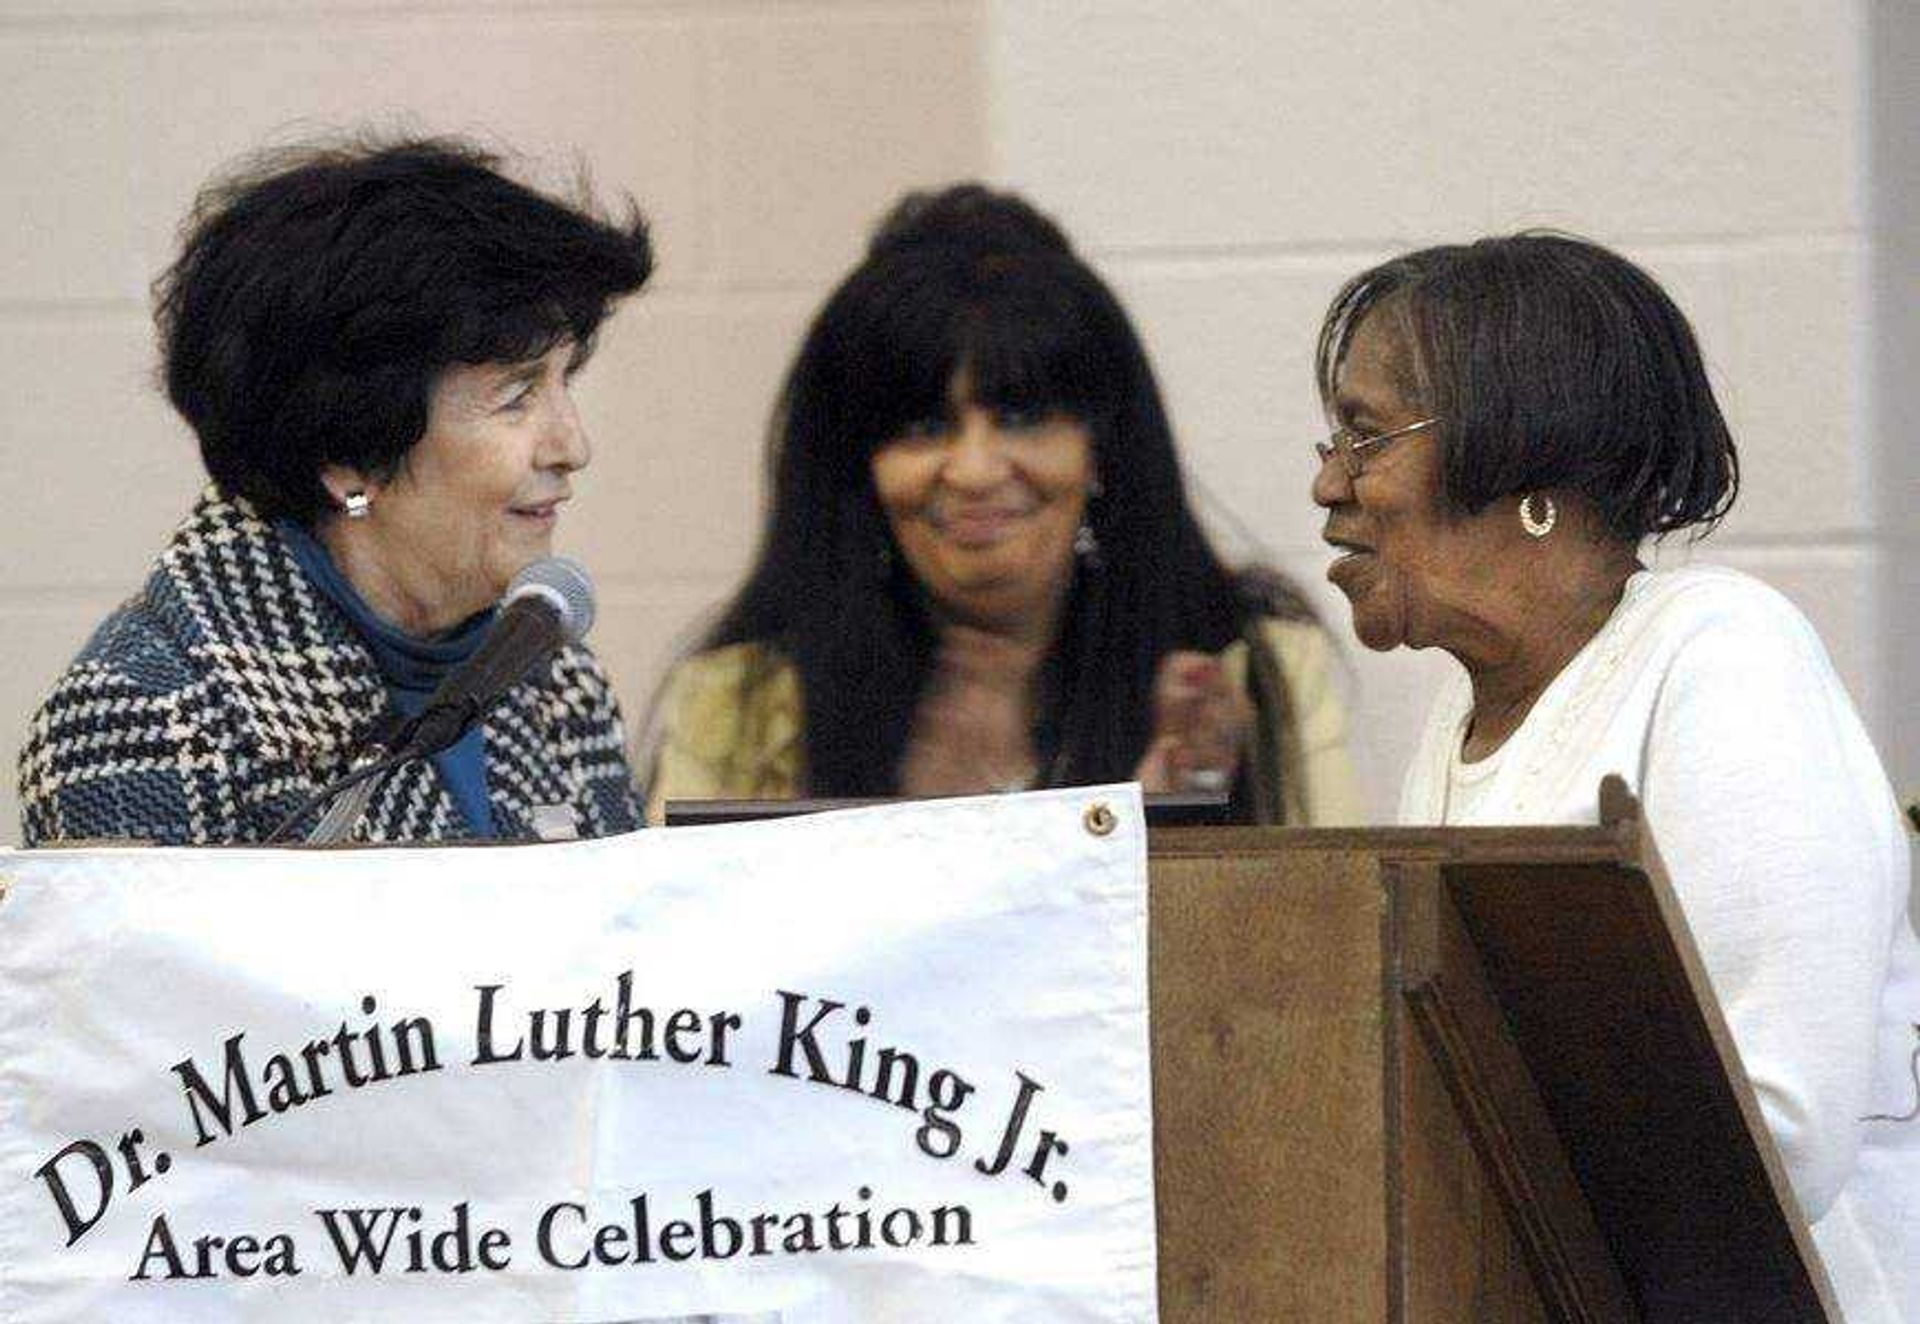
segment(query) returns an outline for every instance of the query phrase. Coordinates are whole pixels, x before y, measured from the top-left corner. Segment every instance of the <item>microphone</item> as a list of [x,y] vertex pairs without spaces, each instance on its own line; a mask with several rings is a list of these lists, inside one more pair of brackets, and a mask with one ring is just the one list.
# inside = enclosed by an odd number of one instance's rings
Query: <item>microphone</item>
[[538,664],[565,645],[582,639],[592,624],[595,610],[591,581],[579,561],[557,556],[535,560],[515,575],[502,598],[496,617],[473,654],[442,681],[419,714],[407,721],[386,745],[398,759],[425,757],[451,746],[476,724],[495,703]]
[[306,838],[308,844],[331,844],[345,839],[364,811],[381,777],[401,764],[439,752],[457,742],[516,683],[538,663],[565,645],[583,639],[595,616],[591,582],[582,565],[568,557],[549,557],[533,562],[513,576],[492,624],[475,652],[442,682],[416,717],[385,723],[370,737],[351,771],[327,785],[289,813],[265,840],[280,842],[310,813],[324,805],[327,809]]

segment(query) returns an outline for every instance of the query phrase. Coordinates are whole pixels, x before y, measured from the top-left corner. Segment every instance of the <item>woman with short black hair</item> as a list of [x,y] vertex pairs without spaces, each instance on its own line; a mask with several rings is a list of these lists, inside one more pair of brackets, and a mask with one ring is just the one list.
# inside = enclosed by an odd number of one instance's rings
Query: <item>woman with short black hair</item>
[[1508,239],[1426,249],[1385,262],[1347,282],[1328,312],[1320,337],[1316,369],[1322,399],[1333,402],[1348,341],[1376,307],[1382,307],[1417,351],[1393,360],[1403,389],[1418,393],[1445,425],[1436,430],[1446,499],[1454,510],[1471,515],[1503,496],[1526,491],[1572,492],[1623,543],[1691,527],[1703,537],[1731,505],[1738,491],[1738,453],[1713,395],[1687,320],[1648,274],[1603,248],[1569,236],[1533,231]]
[[1494,825],[1595,822],[1600,779],[1616,773],[1635,791],[1849,1321],[1920,1319],[1920,1081],[1912,1073],[1920,1011],[1920,952],[1908,914],[1910,859],[1891,790],[1853,707],[1811,626],[1781,595],[1743,574],[1705,566],[1651,572],[1638,559],[1645,539],[1685,529],[1704,536],[1726,512],[1739,485],[1735,451],[1686,318],[1649,276],[1617,254],[1570,236],[1532,233],[1413,252],[1357,275],[1336,295],[1320,333],[1317,378],[1335,433],[1322,444],[1313,497],[1327,511],[1324,537],[1339,553],[1327,575],[1349,598],[1356,634],[1372,649],[1442,647],[1462,665],[1435,703],[1402,791],[1404,824]]
[[[496,156],[463,142],[438,138],[267,154],[201,194],[175,265],[156,283],[156,314],[168,396],[195,432],[212,485],[173,537],[143,590],[102,625],[35,716],[21,759],[25,840],[95,837],[196,844],[262,840],[313,792],[346,771],[354,752],[390,713],[410,714],[477,645],[511,576],[549,551],[560,508],[590,453],[568,386],[612,303],[643,285],[653,265],[647,230],[636,212],[617,222],[507,179]],[[531,835],[536,820],[591,836],[637,825],[618,707],[594,657],[575,645],[527,680],[453,749],[390,774],[371,801],[360,834],[382,841]]]
[[1329,642],[1294,589],[1274,573],[1230,574],[1212,550],[1189,506],[1168,422],[1146,356],[1121,305],[1053,223],[1018,197],[964,184],[902,200],[812,323],[783,387],[770,433],[772,496],[757,562],[694,656],[677,667],[665,689],[651,799],[950,794],[1140,778],[1150,789],[1227,788],[1235,818],[1273,822],[1349,821],[1358,817]]

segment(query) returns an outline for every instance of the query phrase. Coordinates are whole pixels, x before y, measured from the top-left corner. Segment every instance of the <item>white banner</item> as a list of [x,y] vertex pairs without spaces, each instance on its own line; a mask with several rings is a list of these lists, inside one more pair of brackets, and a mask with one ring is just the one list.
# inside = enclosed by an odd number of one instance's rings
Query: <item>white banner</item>
[[661,831],[555,846],[338,852],[123,850],[0,854],[0,1320],[597,1321],[1154,1320],[1156,1313],[1146,988],[1145,845],[1138,790],[1113,787],[903,805],[753,825]]

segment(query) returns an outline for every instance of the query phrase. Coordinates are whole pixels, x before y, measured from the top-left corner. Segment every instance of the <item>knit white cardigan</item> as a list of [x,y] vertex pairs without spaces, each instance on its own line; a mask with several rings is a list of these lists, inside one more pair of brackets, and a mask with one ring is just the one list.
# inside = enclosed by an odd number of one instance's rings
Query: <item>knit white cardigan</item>
[[1920,952],[1908,914],[1910,853],[1891,788],[1841,682],[1809,623],[1779,593],[1736,571],[1705,567],[1634,575],[1610,620],[1550,685],[1515,734],[1488,760],[1462,766],[1458,753],[1472,695],[1463,672],[1439,696],[1403,789],[1401,822],[1481,825],[1595,822],[1600,778],[1617,772],[1637,794],[1757,1096],[1849,1321],[1920,1321]]

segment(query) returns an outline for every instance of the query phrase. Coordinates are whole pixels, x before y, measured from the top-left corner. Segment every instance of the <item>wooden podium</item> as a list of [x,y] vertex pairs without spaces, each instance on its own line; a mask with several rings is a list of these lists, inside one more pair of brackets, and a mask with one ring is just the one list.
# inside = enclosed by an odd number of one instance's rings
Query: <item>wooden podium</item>
[[1670,888],[1630,796],[1610,780],[1598,828],[1434,830],[1173,829],[1155,832],[1151,845],[1151,972],[1161,1317],[1166,1323],[1640,1321],[1838,1321],[1832,1295]]

